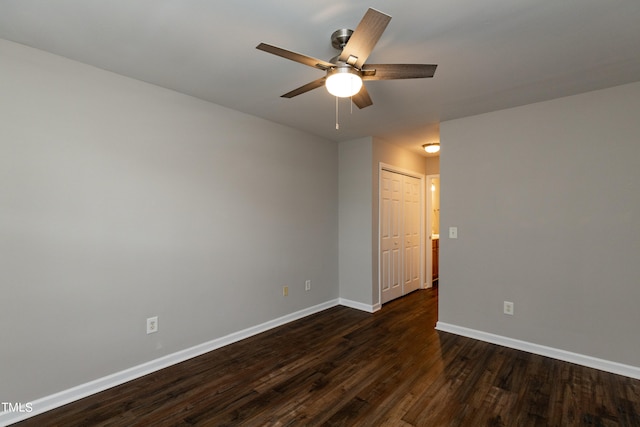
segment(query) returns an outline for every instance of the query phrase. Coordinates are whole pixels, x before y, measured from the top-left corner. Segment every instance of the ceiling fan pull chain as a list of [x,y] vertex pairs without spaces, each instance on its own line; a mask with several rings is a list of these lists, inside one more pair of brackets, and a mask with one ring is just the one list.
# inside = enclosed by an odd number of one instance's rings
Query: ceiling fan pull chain
[[339,130],[339,126],[338,109],[338,97],[335,97],[336,101],[336,130]]

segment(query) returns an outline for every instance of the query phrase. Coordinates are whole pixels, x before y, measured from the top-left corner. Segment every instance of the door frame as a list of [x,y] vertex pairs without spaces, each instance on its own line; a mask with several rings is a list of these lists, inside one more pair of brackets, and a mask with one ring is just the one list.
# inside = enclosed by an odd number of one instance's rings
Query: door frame
[[382,304],[382,273],[381,250],[382,218],[382,205],[381,201],[382,195],[382,170],[384,170],[418,179],[420,180],[420,217],[419,221],[420,227],[420,264],[419,268],[420,272],[420,289],[424,289],[425,277],[425,192],[425,175],[412,171],[381,162],[378,167],[378,223],[377,249],[376,253],[378,268],[377,267],[378,281],[378,303],[381,308]]

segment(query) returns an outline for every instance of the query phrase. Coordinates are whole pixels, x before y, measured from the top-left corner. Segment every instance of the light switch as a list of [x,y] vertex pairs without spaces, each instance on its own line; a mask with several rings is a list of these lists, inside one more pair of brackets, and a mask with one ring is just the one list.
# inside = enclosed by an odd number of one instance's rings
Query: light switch
[[449,238],[452,239],[457,239],[458,237],[458,231],[457,227],[449,227]]

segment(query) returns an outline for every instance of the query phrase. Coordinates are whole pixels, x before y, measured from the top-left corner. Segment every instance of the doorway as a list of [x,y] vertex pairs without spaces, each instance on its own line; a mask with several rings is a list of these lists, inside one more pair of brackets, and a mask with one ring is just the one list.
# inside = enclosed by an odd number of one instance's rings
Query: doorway
[[427,202],[427,235],[431,246],[427,252],[427,272],[426,276],[427,280],[425,287],[438,287],[439,281],[439,241],[440,235],[439,231],[440,213],[440,174],[427,176],[426,196]]

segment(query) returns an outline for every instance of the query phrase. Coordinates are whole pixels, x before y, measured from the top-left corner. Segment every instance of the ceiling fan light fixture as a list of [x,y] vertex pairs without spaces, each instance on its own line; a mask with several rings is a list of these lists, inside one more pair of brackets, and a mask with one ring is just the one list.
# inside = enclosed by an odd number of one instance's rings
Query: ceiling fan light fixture
[[433,143],[425,144],[422,146],[424,150],[428,153],[432,154],[436,153],[440,151],[440,144],[438,141],[437,143]]
[[344,65],[342,66],[338,66],[328,71],[325,85],[329,93],[337,97],[350,97],[358,93],[362,87],[363,83],[361,77],[357,71],[348,65]]

